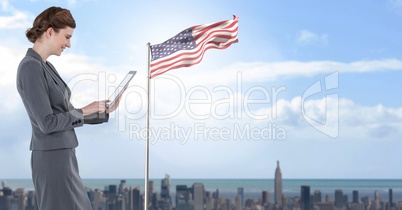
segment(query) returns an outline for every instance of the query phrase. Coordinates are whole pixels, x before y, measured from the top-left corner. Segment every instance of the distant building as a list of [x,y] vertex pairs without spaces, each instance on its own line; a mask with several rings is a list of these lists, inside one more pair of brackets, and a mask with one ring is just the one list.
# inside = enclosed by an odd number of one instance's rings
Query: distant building
[[163,210],[171,210],[172,208],[172,203],[170,195],[170,179],[169,175],[166,175],[164,179],[162,179],[161,184],[161,189],[160,198],[158,202],[158,207]]
[[339,209],[340,208],[344,207],[344,200],[343,191],[339,189],[338,189],[336,190],[335,191],[335,207]]
[[238,193],[236,196],[236,210],[242,210],[243,208],[243,204],[241,203],[242,201],[241,202],[241,197]]
[[265,205],[269,203],[269,192],[267,191],[263,191],[262,194],[262,205]]
[[176,210],[186,210],[191,209],[193,208],[191,194],[191,189],[190,189],[185,185],[177,185],[176,188],[176,198],[175,200]]
[[359,203],[359,194],[357,190],[354,190],[352,193],[352,203]]
[[287,202],[288,204],[287,200],[287,196],[284,194],[282,196],[282,204],[283,204],[281,209],[283,210],[287,210]]
[[142,200],[139,188],[131,188],[130,193],[131,194],[130,197],[131,202],[130,206],[130,210],[139,210],[143,209],[142,206]]
[[152,207],[150,208],[151,210],[153,206],[152,199],[154,191],[154,181],[149,181],[148,184],[148,204]]
[[125,184],[126,186],[126,180],[121,180],[119,187],[118,193],[120,194],[124,194],[124,191],[126,187]]
[[301,186],[301,196],[300,202],[301,210],[311,210],[311,203],[310,186]]
[[282,176],[279,164],[279,161],[277,161],[277,167],[275,173],[274,187],[275,205],[281,207],[282,207]]
[[322,201],[322,195],[320,190],[315,190],[313,196],[313,203],[321,203]]
[[201,183],[194,183],[193,186],[193,194],[194,206],[194,210],[203,210],[204,208],[204,202],[205,196],[204,185]]
[[242,187],[238,187],[237,191],[237,195],[240,195],[241,197],[241,204],[243,207],[244,203],[244,188]]

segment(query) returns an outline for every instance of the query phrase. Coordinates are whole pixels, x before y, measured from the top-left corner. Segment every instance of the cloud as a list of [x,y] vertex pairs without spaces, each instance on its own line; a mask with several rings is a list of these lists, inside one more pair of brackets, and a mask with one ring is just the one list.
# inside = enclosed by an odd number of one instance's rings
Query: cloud
[[398,15],[402,15],[402,0],[388,0],[386,3],[386,5],[390,11],[391,11]]
[[[156,87],[166,86],[170,85],[176,87],[182,85],[191,87],[202,84],[205,87],[215,87],[226,86],[232,88],[236,88],[236,83],[241,83],[254,84],[259,82],[276,81],[289,78],[306,78],[323,74],[329,74],[334,72],[345,73],[385,72],[388,71],[402,71],[402,60],[390,58],[385,59],[369,60],[363,60],[351,62],[340,62],[327,60],[319,61],[289,61],[267,62],[239,62],[217,69],[204,69],[201,71],[186,71],[185,69],[169,72],[153,79],[153,83],[157,83]],[[161,95],[165,97],[169,96],[169,89],[163,88]]]
[[7,0],[3,0],[1,3],[1,10],[5,13],[10,13],[12,14],[6,16],[0,15],[0,29],[10,29],[23,28],[25,29],[29,27],[32,23],[33,17],[29,13],[20,11],[13,8],[9,3]]
[[[389,58],[391,59],[366,60],[351,62],[348,63],[332,61],[309,61],[305,62],[299,61],[262,62],[236,63],[226,67],[219,71],[208,72],[208,78],[204,78],[204,81],[208,83],[214,83],[218,84],[223,82],[236,81],[236,78],[230,77],[240,72],[241,80],[244,82],[269,81],[276,80],[286,76],[286,78],[293,77],[309,77],[321,74],[326,74],[338,71],[341,73],[356,72],[362,73],[364,72],[387,71],[398,71],[402,70],[402,61],[397,59]],[[197,72],[198,76],[194,77],[198,80],[203,76]]]
[[0,29],[7,29],[24,28],[24,29],[29,27],[31,23],[31,19],[29,15],[23,12],[18,11],[14,11],[11,16],[0,16]]
[[8,0],[2,0],[1,3],[1,7],[2,11],[6,11],[10,9],[11,7]]
[[328,44],[328,36],[325,34],[319,35],[307,30],[300,30],[296,39],[296,42],[301,45],[317,44],[324,45],[324,46]]
[[402,9],[402,0],[389,0],[389,3],[393,8],[398,9]]

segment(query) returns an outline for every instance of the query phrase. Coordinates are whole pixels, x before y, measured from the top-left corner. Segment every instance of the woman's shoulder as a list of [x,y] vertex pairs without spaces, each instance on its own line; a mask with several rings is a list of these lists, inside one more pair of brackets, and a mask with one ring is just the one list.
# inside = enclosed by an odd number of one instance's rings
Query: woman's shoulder
[[43,70],[42,69],[42,62],[31,56],[26,55],[21,61],[18,67],[18,72],[20,73],[24,72],[28,72],[35,71],[35,72]]
[[43,77],[45,76],[41,61],[38,60],[31,56],[25,56],[21,61],[18,67],[17,74],[17,83],[24,83],[23,81],[31,80],[35,78]]

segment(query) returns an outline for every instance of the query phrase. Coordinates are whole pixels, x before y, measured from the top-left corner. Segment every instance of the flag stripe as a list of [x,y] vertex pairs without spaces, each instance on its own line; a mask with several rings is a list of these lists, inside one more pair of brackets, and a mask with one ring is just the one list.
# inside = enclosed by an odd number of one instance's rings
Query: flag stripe
[[[202,49],[199,47],[192,50],[189,50],[176,55],[174,54],[171,55],[159,60],[154,61],[151,65],[152,68],[157,68],[158,65],[165,62],[171,61],[182,56],[186,56],[191,57],[191,55],[198,54]],[[232,39],[236,40],[237,38],[237,28],[234,30],[224,34],[224,33],[217,34],[215,33],[211,33],[209,36],[212,43],[212,40],[216,41],[220,40],[220,43],[224,44],[225,43],[232,40]],[[218,45],[219,45],[218,41],[217,44]]]
[[[174,56],[159,62],[151,64],[151,73],[152,73],[160,68],[167,68],[171,65],[174,65],[175,62],[178,62],[184,59],[187,60],[195,59],[201,55],[206,49],[202,46],[200,46],[200,47],[188,52],[183,53],[179,55]],[[217,41],[210,41],[210,43],[216,45],[217,47],[216,46],[217,49],[221,48],[225,49],[227,47],[223,48],[223,45],[224,46],[228,44],[227,42],[231,42],[229,44],[237,40],[237,36],[233,36],[229,37],[222,38],[216,38],[222,40],[225,42]],[[218,47],[221,46],[222,46],[222,47]]]
[[[200,63],[202,59],[204,54],[202,54],[196,59],[191,59],[193,60],[185,59],[181,60],[177,62],[176,62],[169,67],[163,68],[158,69],[160,70],[156,70],[151,74],[154,75],[150,78],[153,78],[164,73],[173,69],[175,69],[183,67],[189,67],[196,64]],[[225,49],[231,45],[232,44],[228,44],[228,45],[219,48],[215,45],[212,45],[205,48],[205,50],[216,48],[217,49]]]
[[153,45],[151,47],[151,52],[152,56],[150,68],[151,78],[153,78],[170,70],[184,67],[188,67],[200,63],[204,56],[204,51],[211,49],[225,49],[238,40],[238,19],[235,15],[233,20],[222,21],[211,24],[206,24],[194,26],[187,29],[161,44]]
[[[166,72],[166,71],[182,67],[188,67],[199,63],[203,57],[203,53],[199,53],[199,54],[193,57],[189,58],[185,57],[179,60],[175,60],[175,61],[160,67],[159,68],[152,71],[150,72],[153,74],[158,75],[162,74],[159,72]],[[233,43],[227,43],[229,44],[217,46],[217,44],[212,42],[207,44],[206,44],[204,48],[206,50],[214,48],[217,49],[225,49],[231,45]]]
[[[194,32],[193,30],[193,34],[197,34],[194,39],[197,40],[198,40],[204,36],[209,33],[215,32],[224,32],[226,31],[234,33],[233,32],[235,31],[231,30],[233,31],[229,30],[233,27],[235,27],[236,32],[237,30],[237,22],[233,22],[233,23],[227,26],[226,26],[223,28],[219,30],[212,30],[213,31],[209,32],[210,30],[211,29],[204,29],[199,32],[198,31]],[[225,24],[227,25],[227,23]]]

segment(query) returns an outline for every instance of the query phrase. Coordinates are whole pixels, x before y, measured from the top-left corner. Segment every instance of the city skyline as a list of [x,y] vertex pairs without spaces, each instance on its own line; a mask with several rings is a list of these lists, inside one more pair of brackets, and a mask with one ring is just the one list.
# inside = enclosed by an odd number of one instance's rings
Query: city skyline
[[[402,192],[399,192],[394,200],[393,188],[389,188],[386,196],[383,200],[378,189],[368,195],[366,191],[359,197],[359,190],[354,190],[350,192],[337,188],[331,194],[323,194],[317,189],[312,193],[309,185],[301,185],[299,193],[285,193],[281,196],[283,201],[284,206],[279,206],[270,200],[269,195],[269,191],[260,191],[259,196],[255,197],[248,193],[244,193],[244,188],[239,186],[233,194],[221,193],[219,188],[212,191],[206,190],[203,183],[199,182],[195,182],[190,186],[181,184],[174,187],[175,190],[171,190],[170,177],[167,175],[164,179],[160,180],[160,190],[153,189],[154,181],[150,181],[150,199],[149,209],[172,210],[238,210],[246,209],[283,210],[309,210],[313,209],[324,210],[338,210],[342,209],[347,210],[398,210],[402,209]],[[110,183],[102,189],[88,189],[88,195],[94,209],[103,210],[141,210],[144,206],[144,195],[139,187],[128,186],[125,180],[121,180],[119,185]],[[22,188],[12,189],[7,187],[3,181],[0,191],[0,210],[6,210],[22,208],[25,210],[37,210],[34,206],[34,191],[26,191]]]
[[[237,189],[229,191],[219,187],[215,181],[215,189],[207,188],[202,181],[191,181],[186,184],[184,183],[173,184],[168,174],[161,180],[150,180],[148,184],[148,210],[155,210],[270,210],[385,210],[402,210],[402,185],[394,183],[392,188],[387,188],[384,183],[381,185],[374,183],[368,184],[377,188],[373,191],[367,188],[367,184],[359,186],[357,180],[349,180],[347,189],[336,184],[331,185],[329,181],[313,184],[301,179],[299,184],[284,185],[279,159],[274,172],[275,178],[271,180],[261,180],[260,184],[247,186],[247,181],[243,180],[236,185]],[[143,210],[145,203],[145,189],[141,184],[137,186],[130,184],[125,179],[121,179],[119,184],[108,183],[101,188],[91,188],[86,185],[89,199],[94,210]],[[8,187],[6,182],[2,180],[0,191],[0,210],[38,210],[35,206],[35,191],[25,189],[20,187],[15,189]],[[263,187],[259,190],[254,189],[258,186],[263,182],[268,182],[272,183],[271,187]],[[294,188],[293,192],[288,190],[290,185]],[[384,197],[384,187],[388,189]],[[380,185],[382,190],[382,195],[378,189]],[[396,188],[396,194],[393,189]],[[233,187],[233,184],[228,184]],[[218,181],[225,182],[225,180]]]
[[60,1],[0,0],[0,56],[2,60],[0,83],[0,94],[4,100],[0,105],[0,115],[6,120],[0,121],[0,166],[8,170],[0,170],[0,178],[30,178],[31,174],[29,145],[31,137],[31,125],[15,86],[17,66],[31,45],[24,35],[36,16],[47,7],[54,5],[70,9],[78,25],[71,39],[71,48],[65,49],[61,57],[51,56],[50,60],[72,91],[72,104],[78,108],[107,97],[130,69],[138,72],[124,96],[119,110],[111,115],[108,123],[94,126],[87,125],[76,129],[79,145],[76,149],[81,178],[144,178],[145,146],[144,138],[146,105],[147,43],[161,43],[190,26],[215,22],[239,17],[238,42],[223,51],[208,50],[201,63],[195,66],[173,70],[152,80],[151,93],[152,98],[151,115],[150,178],[160,178],[166,173],[178,178],[274,178],[275,160],[281,160],[281,169],[287,178],[318,179],[401,179],[402,169],[392,164],[402,158],[399,150],[402,146],[402,102],[397,96],[401,90],[402,66],[401,38],[402,6],[401,0],[369,1],[364,0],[327,2],[312,0],[296,2],[287,0],[281,1],[226,2],[206,1],[189,2],[155,0],[151,2],[122,0],[118,2],[94,0],[79,1],[73,0]]

